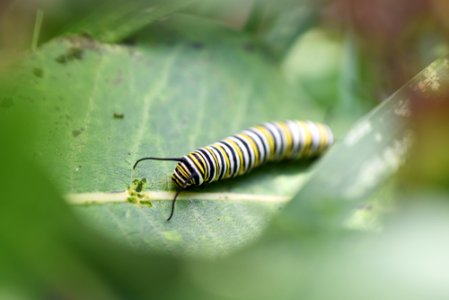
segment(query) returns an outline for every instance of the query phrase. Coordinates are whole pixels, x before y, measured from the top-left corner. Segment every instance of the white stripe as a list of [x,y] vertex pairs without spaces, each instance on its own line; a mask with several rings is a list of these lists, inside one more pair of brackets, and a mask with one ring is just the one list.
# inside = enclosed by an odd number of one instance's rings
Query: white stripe
[[271,150],[267,139],[265,135],[259,130],[255,128],[252,129],[254,130],[260,135],[259,140],[261,140],[263,153],[263,161],[267,161],[269,159],[271,152]]
[[207,147],[212,150],[217,159],[218,163],[217,167],[216,165],[216,170],[217,174],[215,175],[219,176],[215,179],[215,176],[213,181],[216,181],[220,179],[220,174],[222,173],[223,169],[223,164],[220,157],[220,154],[212,145]]
[[249,156],[247,152],[247,150],[245,146],[241,141],[236,138],[232,136],[228,138],[230,139],[236,143],[241,151],[243,155],[244,164],[244,168],[243,169],[245,173],[248,170],[249,166]]
[[[209,173],[209,177],[208,181],[211,182],[216,176],[217,171],[217,167],[214,165],[215,166],[211,166],[207,160],[206,160],[208,165],[209,165]],[[205,148],[201,148],[206,152],[206,154],[209,158],[213,165],[214,163],[215,165],[215,160],[214,159],[210,153],[207,149],[210,149],[210,147],[203,147]],[[214,169],[214,174],[211,174],[211,170]],[[203,156],[204,158],[204,155]]]
[[174,176],[179,180],[182,185],[185,184],[185,179],[182,178],[176,169],[175,170],[173,173],[173,177]]
[[331,130],[328,126],[323,124],[323,126],[326,130],[328,137],[327,135],[328,146],[330,146],[334,143],[334,139],[333,134]]
[[[268,156],[266,156],[264,147],[263,147],[261,139],[255,134],[252,132],[248,130],[245,130],[244,133],[249,136],[254,140],[257,145],[258,150],[259,148],[260,156],[259,161],[262,163],[266,161],[267,158],[268,160]],[[250,128],[256,131],[258,131],[258,130],[254,128]],[[255,153],[254,154],[255,156]],[[255,167],[255,164],[254,165]]]
[[301,158],[305,148],[305,134],[306,136],[305,130],[306,130],[305,125],[303,122],[299,121],[296,121],[297,125],[300,132],[300,148],[296,156],[296,160],[297,159]]
[[291,156],[293,158],[299,152],[301,144],[301,133],[298,124],[292,121],[288,121],[286,122],[292,134],[293,140],[293,146]]
[[237,165],[234,164],[234,155],[233,151],[229,150],[229,148],[227,147],[233,148],[233,147],[222,140],[222,141],[218,142],[222,144],[222,148],[224,149],[226,153],[228,153],[230,165],[230,177],[234,177],[235,175],[236,170],[239,164],[239,159],[236,155]]
[[275,123],[270,123],[276,128],[280,135],[282,143],[281,142],[280,153],[280,157],[283,157],[287,149],[287,137],[281,125],[284,122],[273,122]]
[[248,168],[249,170],[253,168],[255,164],[256,160],[254,151],[252,145],[251,147],[251,142],[247,141],[248,137],[242,133],[240,133],[235,135],[243,139],[246,143],[249,149],[249,154],[248,152],[250,159],[251,157],[251,165],[249,165],[250,162],[248,161]]
[[[207,159],[201,151],[197,150],[194,152],[196,153],[202,157],[206,165],[208,177],[210,178],[211,168]],[[206,178],[205,179],[206,181]]]
[[312,137],[312,151],[309,153],[312,155],[318,150],[320,143],[320,135],[319,131],[317,127],[313,122],[307,121],[306,123],[308,126],[310,130]]
[[269,131],[274,135],[276,146],[277,144],[276,151],[276,157],[274,158],[279,159],[281,155],[281,153],[282,139],[280,134],[277,130],[276,127],[269,123],[265,123],[264,126],[269,129]]
[[202,184],[204,180],[203,181],[203,177],[199,170],[197,168],[193,161],[191,161],[191,159],[187,156],[185,156],[186,160],[188,163],[192,168],[198,176],[199,177],[199,181],[198,185],[201,185]]
[[[220,176],[219,180],[220,179],[224,179],[229,177],[226,177],[227,174],[226,169],[227,171],[226,158],[225,159],[224,154],[222,154],[220,150],[218,150],[218,146],[214,146],[212,147],[217,147],[217,151],[219,151],[220,151],[221,156],[223,156],[223,162],[222,169],[220,173],[223,172],[223,176]],[[221,147],[220,142],[219,142],[214,145],[218,145],[227,153],[225,148],[222,148],[222,145]]]

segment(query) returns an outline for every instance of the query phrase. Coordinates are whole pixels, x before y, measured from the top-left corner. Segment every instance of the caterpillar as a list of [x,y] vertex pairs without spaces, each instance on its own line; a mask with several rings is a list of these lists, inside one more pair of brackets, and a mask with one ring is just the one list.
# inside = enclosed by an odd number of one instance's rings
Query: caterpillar
[[270,122],[249,128],[215,143],[193,151],[182,157],[177,158],[145,157],[139,159],[134,163],[133,170],[142,160],[153,160],[174,161],[178,162],[172,175],[172,180],[178,189],[172,202],[171,211],[167,221],[173,217],[176,200],[180,192],[191,186],[199,186],[212,182],[242,175],[267,162],[285,160],[292,160],[315,157],[323,153],[334,141],[333,135],[329,127],[323,124],[309,121],[301,121],[293,120],[282,122]]

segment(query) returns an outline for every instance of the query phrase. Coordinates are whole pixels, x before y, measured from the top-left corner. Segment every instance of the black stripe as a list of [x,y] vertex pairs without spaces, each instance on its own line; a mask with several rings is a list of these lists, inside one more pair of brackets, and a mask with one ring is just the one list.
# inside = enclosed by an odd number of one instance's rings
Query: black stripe
[[[215,173],[215,168],[216,170],[215,162],[210,159],[209,155],[212,155],[202,148],[197,151],[201,152],[207,161],[210,167],[210,172],[209,177],[207,181],[208,182],[209,182],[214,178],[212,177]],[[206,180],[205,181],[206,183]]]
[[233,156],[232,158],[234,163],[234,168],[233,173],[231,169],[231,177],[235,177],[238,173],[239,168],[240,166],[237,161],[237,157],[238,153],[237,154],[233,147],[233,146],[229,144],[229,143],[225,141],[221,141],[221,143],[229,149]]
[[[185,185],[186,179],[181,175],[183,174],[180,174],[176,168],[174,172],[175,173],[179,176],[179,178],[174,175],[176,174],[173,174],[172,178],[173,182],[174,180],[176,184],[177,185],[181,188]],[[179,179],[180,178],[182,179]]]
[[[246,140],[242,138],[237,136],[232,136],[234,137],[243,143],[243,144],[247,151],[249,159],[248,166],[248,168],[246,168],[245,172],[252,166],[253,162],[252,156],[255,155],[252,151],[252,150],[251,146],[248,145]],[[244,134],[243,132],[242,134]]]
[[221,162],[221,166],[220,175],[218,179],[219,180],[223,179],[224,176],[226,172],[227,166],[226,162],[221,152],[217,147],[213,146],[210,147],[213,148],[214,148],[218,154]]
[[181,174],[183,173],[179,172],[182,177],[186,179],[189,178],[185,176],[189,176],[192,174],[189,174],[190,171],[187,167],[186,163],[181,163],[183,164],[180,164],[175,168],[178,169],[178,167],[180,172],[181,170],[185,172],[186,174],[187,172],[187,175],[183,175]]
[[280,126],[278,126],[278,123],[269,123],[272,125],[278,130],[280,138],[281,138],[281,143],[280,147],[281,149],[280,153],[281,155],[286,151],[287,143],[287,138],[284,134],[284,132]]
[[[278,143],[275,135],[271,129],[270,131],[270,128],[268,126],[264,125],[264,126],[269,132],[271,134],[274,141],[274,157],[277,158],[279,158],[276,156],[278,151],[282,145],[279,145],[279,143]],[[281,144],[282,144],[282,138],[281,140]],[[276,126],[275,127],[276,129]]]
[[295,141],[293,137],[294,136],[293,132],[294,131],[290,129],[290,131],[292,135],[292,149],[291,154],[292,158],[295,158],[301,150],[302,149],[303,139],[302,131],[300,127],[296,122],[297,121],[290,121],[293,123],[289,123],[298,130],[298,139],[295,144]]
[[[255,134],[259,139],[265,151],[265,154],[263,160],[262,160],[261,156],[261,152],[258,145],[254,139],[252,137],[248,136],[248,137],[252,139],[256,145],[257,150],[258,149],[260,164],[262,164],[268,160],[268,155],[270,151],[269,151],[267,143],[264,142],[264,138],[254,129],[253,128],[249,128],[248,130]],[[276,144],[275,142],[274,144]]]
[[[205,178],[206,169],[207,169],[204,163],[203,164],[203,160],[198,156],[200,156],[196,151],[191,153],[196,159],[197,159],[198,163],[202,166],[204,171],[203,174],[201,174],[203,178],[203,182]],[[201,172],[201,170],[198,171]]]
[[177,167],[174,171],[174,173],[178,174],[179,178],[183,179],[184,182],[187,178],[184,177],[186,176],[183,176],[181,172],[180,173]]
[[195,185],[199,185],[199,181],[200,175],[198,174],[199,170],[198,171],[198,172],[193,169],[193,167],[191,167],[190,163],[189,163],[187,158],[183,157],[182,160],[182,161],[184,164],[185,168],[189,171],[191,175],[193,180],[194,180]]

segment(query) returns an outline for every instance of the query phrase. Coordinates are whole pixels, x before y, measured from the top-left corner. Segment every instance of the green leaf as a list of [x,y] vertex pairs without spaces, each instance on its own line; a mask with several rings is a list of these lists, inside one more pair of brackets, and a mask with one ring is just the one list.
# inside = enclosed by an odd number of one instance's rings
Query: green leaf
[[288,231],[295,230],[302,226],[311,227],[337,228],[351,213],[384,184],[386,180],[396,173],[406,160],[408,151],[413,141],[413,133],[408,123],[411,112],[410,101],[429,101],[429,99],[439,99],[437,95],[443,95],[449,88],[449,59],[439,59],[422,71],[371,112],[354,125],[344,139],[332,148],[323,159],[319,161],[310,177],[301,190],[278,218],[279,225]]
[[353,34],[349,32],[343,36],[337,35],[333,32],[318,27],[309,30],[299,37],[282,62],[282,67],[288,80],[299,88],[308,97],[319,103],[323,110],[327,112],[326,121],[329,122],[335,133],[340,136],[357,120],[370,110],[378,101],[375,97],[373,89],[374,80],[369,76],[371,70],[367,70],[359,47]]
[[319,15],[319,10],[322,4],[315,1],[304,0],[298,1],[285,0],[277,1],[255,0],[252,4],[251,11],[245,26],[246,31],[254,35],[265,44],[272,54],[279,59],[282,60],[284,56],[298,37],[317,23]]
[[93,9],[89,9],[85,16],[77,19],[77,21],[65,28],[63,33],[79,33],[86,34],[99,40],[105,42],[116,42],[121,40],[136,32],[144,27],[192,4],[196,0],[190,0],[150,1],[135,0],[133,1],[120,1],[106,2],[101,5],[96,5]]
[[[171,251],[188,255],[220,255],[248,243],[259,235],[272,215],[286,199],[296,193],[307,174],[307,163],[294,164],[284,163],[268,165],[238,179],[219,182],[190,193],[182,193],[173,220],[166,222],[170,208],[174,187],[169,178],[174,166],[173,162],[144,162],[133,172],[131,168],[136,159],[145,156],[181,156],[197,148],[214,142],[247,127],[269,120],[302,119],[322,120],[322,114],[316,111],[313,104],[297,99],[286,84],[278,67],[265,56],[263,49],[246,47],[252,41],[246,36],[223,28],[217,24],[176,18],[177,21],[168,21],[156,24],[136,37],[136,46],[107,45],[79,37],[59,39],[45,45],[25,63],[16,81],[22,84],[14,93],[14,106],[8,109],[31,108],[41,115],[44,125],[38,137],[40,150],[33,155],[41,160],[46,159],[49,172],[69,196],[70,200],[78,204],[75,208],[81,218],[93,227],[126,245],[145,250]],[[153,206],[140,205],[127,202],[128,195],[124,192],[135,178],[146,178],[148,190],[144,194]]]
[[287,0],[286,7],[280,10],[278,14],[274,18],[272,22],[265,32],[262,34],[261,38],[268,46],[273,54],[282,59],[292,46],[297,39],[308,30],[317,25],[319,18],[319,13],[321,4],[314,1],[294,1],[290,3]]

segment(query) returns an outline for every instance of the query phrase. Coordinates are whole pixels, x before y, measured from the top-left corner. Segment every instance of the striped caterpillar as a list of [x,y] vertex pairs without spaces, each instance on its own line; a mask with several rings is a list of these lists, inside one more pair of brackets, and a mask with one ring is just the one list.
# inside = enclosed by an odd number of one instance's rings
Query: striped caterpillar
[[224,179],[231,178],[248,173],[253,169],[269,161],[292,160],[315,157],[323,153],[334,141],[333,135],[329,127],[323,124],[307,121],[299,121],[290,121],[265,123],[242,131],[213,144],[193,151],[182,157],[176,158],[145,157],[136,161],[133,167],[134,170],[138,163],[144,160],[155,160],[176,161],[178,162],[171,178],[178,188],[172,203],[171,210],[167,222],[173,217],[176,200],[180,192],[190,186],[197,186]]

